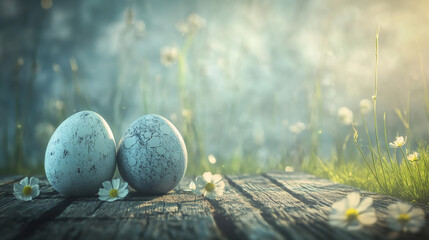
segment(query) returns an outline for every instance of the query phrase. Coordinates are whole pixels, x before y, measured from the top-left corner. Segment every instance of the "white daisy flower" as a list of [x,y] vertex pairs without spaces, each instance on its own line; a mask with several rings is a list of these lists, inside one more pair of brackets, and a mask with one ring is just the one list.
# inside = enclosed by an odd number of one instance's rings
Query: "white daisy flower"
[[415,151],[411,154],[407,155],[407,159],[411,162],[415,162],[419,160],[420,158],[419,154],[417,154],[419,153]]
[[394,142],[389,143],[389,146],[392,148],[399,148],[405,145],[406,141],[407,141],[407,137],[405,135],[405,138],[401,136],[397,136]]
[[31,177],[29,182],[28,177],[25,177],[25,178],[21,180],[19,184],[17,183],[14,184],[14,195],[17,199],[25,201],[29,201],[36,197],[40,194],[39,185],[38,186],[39,180],[40,179],[33,177]]
[[425,225],[425,215],[422,209],[418,208],[414,208],[410,205],[405,203],[397,202],[399,203],[388,205],[388,215],[387,222],[390,229],[397,231],[402,231],[406,232],[409,231],[415,233],[419,231],[421,227]]
[[376,221],[376,217],[375,212],[373,206],[372,208],[373,199],[369,197],[365,198],[361,201],[359,193],[354,192],[347,195],[347,197],[333,204],[331,210],[329,217],[329,225],[337,227],[344,228],[348,230],[355,230],[359,229],[364,225],[368,226],[374,224]]
[[225,190],[225,184],[223,180],[221,175],[217,174],[213,175],[212,174],[211,172],[205,172],[202,176],[198,176],[195,180],[195,188],[194,192],[197,194],[201,194],[204,197],[211,198],[209,199],[214,199],[219,196],[222,196]]
[[123,181],[119,178],[115,179],[111,180],[113,181],[106,181],[102,183],[103,187],[104,188],[100,188],[98,193],[99,197],[100,200],[105,201],[111,202],[116,200],[119,199],[123,199],[129,192],[128,187],[128,183],[124,181]]
[[341,107],[340,109],[339,107],[337,114],[342,124],[347,125],[351,125],[353,122],[353,113],[349,108],[345,107]]

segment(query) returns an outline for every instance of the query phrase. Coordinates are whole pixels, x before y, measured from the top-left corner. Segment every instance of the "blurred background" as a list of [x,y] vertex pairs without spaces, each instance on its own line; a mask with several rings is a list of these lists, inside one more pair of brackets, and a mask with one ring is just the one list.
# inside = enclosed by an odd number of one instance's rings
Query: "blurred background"
[[[166,1],[109,1],[1,0],[0,5],[0,170],[2,174],[22,173],[44,173],[43,166],[45,148],[52,133],[63,120],[77,111],[88,109],[101,114],[111,127],[117,144],[128,126],[141,115],[155,113],[166,117],[179,129],[185,140],[189,154],[188,174],[198,174],[206,170],[224,173],[258,172],[276,169],[299,169],[305,161],[315,156],[325,161],[341,158],[361,161],[352,141],[353,136],[352,121],[359,127],[363,125],[361,115],[370,118],[374,92],[375,34],[380,27],[377,111],[381,125],[386,112],[387,138],[393,140],[396,135],[407,135],[411,145],[428,141],[428,96],[424,73],[429,71],[429,1],[360,1],[318,0]],[[368,120],[368,128],[373,129],[374,122]]]

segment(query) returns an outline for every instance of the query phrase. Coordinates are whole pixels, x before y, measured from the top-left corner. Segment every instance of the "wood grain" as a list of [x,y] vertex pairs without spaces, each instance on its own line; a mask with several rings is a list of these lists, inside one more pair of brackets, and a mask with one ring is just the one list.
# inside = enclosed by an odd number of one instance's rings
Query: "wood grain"
[[[303,173],[272,172],[260,175],[225,176],[228,191],[221,197],[214,199],[207,199],[182,190],[189,182],[191,178],[186,178],[181,184],[179,188],[164,195],[154,196],[142,196],[132,190],[125,199],[112,202],[101,202],[96,196],[81,198],[71,198],[57,193],[49,184],[45,177],[40,177],[41,195],[29,202],[18,201],[13,195],[13,184],[20,180],[23,176],[0,177],[0,239],[211,239],[366,239],[429,239],[429,218],[424,229],[418,234],[401,234],[388,230],[386,222],[387,206],[398,201],[394,198],[364,191],[349,186],[338,184]],[[327,221],[330,209],[333,203],[343,198],[351,191],[358,191],[363,196],[371,196],[374,200],[374,204],[379,220],[374,226],[353,232],[330,227]],[[424,209],[428,218],[429,209],[427,205],[415,204]]]

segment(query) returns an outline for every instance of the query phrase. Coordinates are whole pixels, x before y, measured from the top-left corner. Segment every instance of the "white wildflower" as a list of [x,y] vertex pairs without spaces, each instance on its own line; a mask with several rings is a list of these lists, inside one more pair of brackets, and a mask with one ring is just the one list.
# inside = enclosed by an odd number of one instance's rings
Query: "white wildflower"
[[38,186],[39,180],[40,179],[33,177],[31,177],[29,182],[28,177],[26,177],[19,182],[21,183],[15,183],[13,188],[14,192],[13,194],[17,199],[25,201],[29,201],[36,197],[40,194],[39,185]]
[[407,158],[410,162],[415,162],[419,160],[420,158],[419,154],[417,153],[419,152],[414,151],[413,153],[408,155]]
[[225,190],[225,184],[223,180],[221,175],[217,174],[214,174],[214,175],[210,172],[205,172],[202,176],[198,176],[195,180],[196,187],[194,191],[195,193],[200,194],[205,197],[212,199],[214,199],[217,197],[222,196]]
[[122,180],[118,178],[116,179],[111,180],[113,181],[106,181],[102,183],[103,187],[104,188],[100,188],[98,193],[99,197],[100,200],[105,201],[111,202],[116,200],[119,199],[123,199],[129,192],[128,187],[128,183],[124,181],[120,181]]
[[401,231],[407,232],[408,231],[415,233],[419,231],[421,227],[425,224],[425,215],[422,209],[418,208],[413,208],[410,204],[403,203],[397,202],[399,203],[388,205],[388,216],[387,221],[388,225],[392,230]]
[[331,210],[329,217],[329,225],[337,227],[344,228],[348,230],[355,230],[359,229],[364,225],[373,225],[376,221],[376,217],[375,212],[373,206],[372,208],[373,199],[369,197],[365,198],[361,201],[359,193],[354,192],[347,195],[347,197],[333,204]]
[[405,135],[405,138],[401,136],[397,136],[394,142],[389,143],[389,146],[392,148],[399,148],[405,145],[406,141],[407,141],[407,137]]

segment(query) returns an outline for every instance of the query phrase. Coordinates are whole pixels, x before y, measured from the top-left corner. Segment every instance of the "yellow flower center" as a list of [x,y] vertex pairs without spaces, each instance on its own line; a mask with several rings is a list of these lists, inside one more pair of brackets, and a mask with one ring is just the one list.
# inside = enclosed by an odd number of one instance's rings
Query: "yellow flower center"
[[27,185],[23,188],[23,194],[28,196],[29,195],[32,193],[32,189],[31,186]]
[[410,221],[410,216],[407,214],[401,213],[403,214],[399,214],[398,219],[398,220],[401,224],[405,224],[408,223],[409,219]]
[[118,195],[118,190],[116,189],[111,189],[109,193],[110,197],[112,198],[116,198]]
[[349,223],[356,219],[357,219],[357,218],[359,214],[357,210],[353,208],[351,208],[347,210],[346,213],[346,219],[348,223],[349,221]]
[[213,183],[210,182],[206,184],[205,189],[207,192],[212,192],[214,190],[215,186]]

